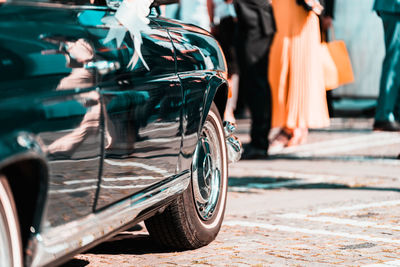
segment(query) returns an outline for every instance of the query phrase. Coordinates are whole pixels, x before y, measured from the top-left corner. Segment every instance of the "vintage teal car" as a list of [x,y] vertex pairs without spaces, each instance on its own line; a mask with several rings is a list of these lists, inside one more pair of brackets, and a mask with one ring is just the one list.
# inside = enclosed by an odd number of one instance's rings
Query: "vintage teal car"
[[134,39],[138,37],[125,30],[120,39],[106,40],[111,30],[122,31],[122,26],[109,24],[121,1],[59,0],[0,0],[0,114],[2,126],[0,130],[0,266],[53,266],[63,262],[76,253],[91,247],[143,220],[149,232],[160,244],[179,249],[192,249],[206,245],[216,237],[223,219],[227,192],[228,160],[237,160],[240,155],[241,145],[232,134],[233,128],[230,123],[222,123],[221,118],[227,97],[226,64],[219,45],[209,33],[199,28],[159,17],[155,6],[146,18],[147,30],[142,32],[140,49]]

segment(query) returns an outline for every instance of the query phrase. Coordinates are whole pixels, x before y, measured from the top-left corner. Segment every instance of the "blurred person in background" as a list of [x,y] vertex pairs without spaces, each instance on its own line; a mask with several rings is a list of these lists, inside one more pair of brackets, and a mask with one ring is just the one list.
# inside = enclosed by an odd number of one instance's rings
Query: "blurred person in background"
[[[330,31],[334,31],[333,26],[334,11],[334,7],[335,1],[333,0],[325,0],[325,7],[321,16],[320,17],[321,39],[324,42],[332,41],[329,35]],[[334,115],[333,99],[332,90],[327,90],[326,92],[327,96],[327,100],[329,115],[331,117],[335,116]]]
[[383,62],[380,84],[380,88],[373,129],[381,131],[400,131],[400,49],[400,0],[375,0],[373,9],[377,12],[383,22],[386,53]]
[[322,33],[323,36],[321,38],[324,40],[330,39],[326,37],[328,36],[327,31],[332,28],[333,24],[334,12],[335,0],[325,0],[325,1],[321,3],[324,5],[324,9],[322,14],[320,18],[322,20],[320,21]]
[[[280,127],[280,131],[271,141],[270,149],[276,152],[288,146],[294,146],[304,143],[308,135],[308,129],[326,127],[330,124],[324,81],[324,76],[321,58],[319,54],[321,43],[319,20],[318,13],[309,10],[297,0],[274,0],[272,5],[276,19],[277,33],[271,48],[269,72],[269,79],[271,84],[273,105],[272,122],[272,127]],[[315,0],[316,5],[320,2]]]
[[211,32],[219,42],[225,55],[228,67],[228,77],[230,96],[227,101],[224,116],[224,120],[235,123],[236,121],[234,114],[238,97],[239,76],[236,56],[235,39],[237,32],[237,21],[235,9],[232,0],[208,0],[211,24]]
[[180,0],[179,7],[179,19],[187,23],[193,24],[202,28],[208,31],[212,30],[211,29],[210,24],[210,18],[207,0]]
[[179,3],[175,3],[173,4],[163,5],[160,7],[161,15],[167,18],[174,19],[179,19],[180,13],[179,7]]
[[175,4],[170,4],[166,5],[161,8],[162,15],[168,18],[180,20],[186,23],[195,25],[200,27],[210,32],[211,28],[210,17],[210,13],[208,3],[209,0],[180,0]]
[[243,159],[254,159],[267,157],[269,145],[268,137],[271,126],[271,92],[267,76],[270,47],[275,33],[275,23],[270,0],[234,0],[235,8],[238,20],[238,40],[237,45],[239,73],[239,91],[242,94],[251,114],[251,130],[250,135],[251,139],[250,143],[244,147]]

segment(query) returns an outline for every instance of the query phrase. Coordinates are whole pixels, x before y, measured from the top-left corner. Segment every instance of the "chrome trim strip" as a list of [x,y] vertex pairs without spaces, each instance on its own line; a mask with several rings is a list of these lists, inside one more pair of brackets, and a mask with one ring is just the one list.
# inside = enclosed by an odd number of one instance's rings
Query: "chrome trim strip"
[[34,253],[31,264],[27,265],[36,266],[42,266],[50,263],[103,237],[104,236],[113,232],[134,220],[138,216],[140,212],[158,203],[168,197],[180,194],[189,186],[190,180],[190,173],[187,172],[163,185],[147,192],[135,195],[116,204],[98,213],[91,214],[78,221],[74,221],[58,227],[46,229],[34,236],[29,249]]

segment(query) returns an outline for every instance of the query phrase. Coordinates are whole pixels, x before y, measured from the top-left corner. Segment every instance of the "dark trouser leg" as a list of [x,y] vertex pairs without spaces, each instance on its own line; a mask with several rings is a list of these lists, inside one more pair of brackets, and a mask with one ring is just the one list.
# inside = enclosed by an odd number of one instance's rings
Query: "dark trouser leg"
[[246,102],[250,110],[252,122],[251,127],[251,144],[255,147],[267,150],[269,144],[268,137],[271,126],[271,92],[267,77],[268,59],[268,54],[263,58],[247,68],[246,83]]
[[331,117],[331,118],[335,116],[334,114],[333,99],[333,95],[331,90],[330,90],[326,92],[328,108],[329,113],[329,117]]
[[252,122],[251,127],[251,146],[263,150],[267,150],[269,145],[268,137],[271,125],[271,93],[268,81],[268,62],[269,48],[272,41],[274,30],[274,26],[271,21],[272,17],[272,11],[268,5],[268,1],[258,0],[260,1],[240,0],[236,0],[235,5],[239,25],[238,38],[238,57],[240,77],[239,97],[244,96],[246,103],[250,110]]
[[400,17],[396,14],[383,12],[380,14],[383,22],[384,28],[386,53],[382,67],[382,71],[380,85],[380,89],[375,119],[377,121],[389,121],[400,120],[399,113],[400,115],[400,104],[399,106],[400,98]]

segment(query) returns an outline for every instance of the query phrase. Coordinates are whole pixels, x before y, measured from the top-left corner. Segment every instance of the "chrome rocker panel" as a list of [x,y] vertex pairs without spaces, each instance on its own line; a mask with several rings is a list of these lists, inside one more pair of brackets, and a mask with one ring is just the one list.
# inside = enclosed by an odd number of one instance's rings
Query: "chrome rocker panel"
[[30,247],[33,254],[32,262],[27,264],[33,266],[42,266],[50,263],[66,255],[82,248],[103,237],[113,233],[133,221],[140,213],[167,198],[181,193],[189,186],[190,180],[190,173],[188,172],[180,176],[172,178],[172,180],[152,190],[136,195],[117,203],[103,211],[89,215],[81,220],[72,222],[37,234],[33,237],[33,241]]

